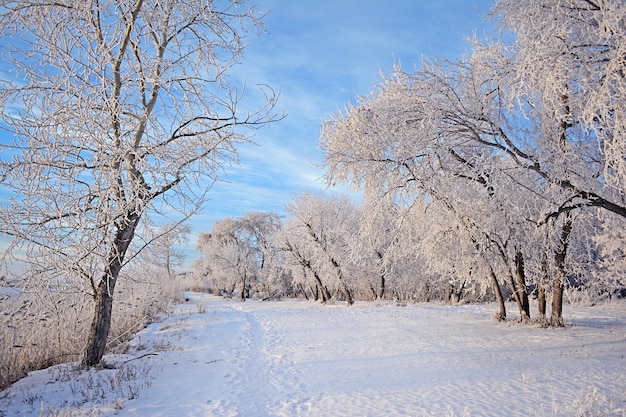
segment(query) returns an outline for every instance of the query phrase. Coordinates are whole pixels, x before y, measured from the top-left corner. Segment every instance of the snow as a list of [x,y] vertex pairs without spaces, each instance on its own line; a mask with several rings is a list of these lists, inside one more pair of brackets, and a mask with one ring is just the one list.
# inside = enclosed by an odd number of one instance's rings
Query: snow
[[547,329],[510,322],[500,323],[491,319],[495,305],[469,305],[455,306],[424,304],[403,307],[392,304],[358,303],[351,307],[292,300],[273,302],[229,300],[204,294],[190,293],[188,302],[175,308],[171,314],[143,330],[130,342],[126,352],[107,355],[106,361],[113,369],[79,371],[69,364],[34,372],[0,394],[0,416],[63,415],[115,416],[458,416],[626,416],[626,310],[623,304],[582,308],[565,307],[567,329]]

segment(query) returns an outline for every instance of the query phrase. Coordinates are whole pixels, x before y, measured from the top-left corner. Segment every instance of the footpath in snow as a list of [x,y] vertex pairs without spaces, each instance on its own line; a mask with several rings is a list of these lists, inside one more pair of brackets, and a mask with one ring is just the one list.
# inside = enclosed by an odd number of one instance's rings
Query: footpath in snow
[[493,322],[494,305],[417,305],[405,307],[359,303],[351,307],[292,300],[273,302],[227,300],[204,294],[189,294],[189,301],[160,322],[153,323],[130,342],[125,352],[108,355],[105,360],[115,369],[76,371],[69,364],[35,372],[0,394],[0,416],[209,416],[331,416],[626,416],[626,310],[621,306],[566,309],[567,329],[545,329],[513,323]]

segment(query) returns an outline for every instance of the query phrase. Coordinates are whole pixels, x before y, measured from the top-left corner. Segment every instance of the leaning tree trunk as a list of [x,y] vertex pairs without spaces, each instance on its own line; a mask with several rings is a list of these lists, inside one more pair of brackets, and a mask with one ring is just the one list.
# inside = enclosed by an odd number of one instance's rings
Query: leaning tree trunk
[[567,252],[570,234],[571,234],[573,220],[569,211],[566,215],[563,225],[559,243],[555,252],[555,260],[556,272],[553,281],[552,307],[550,323],[553,326],[560,327],[564,327],[564,322],[562,316],[562,310],[565,275],[565,260]]
[[111,324],[114,282],[117,280],[112,277],[108,277],[103,279],[97,289],[95,297],[95,302],[94,315],[91,326],[89,335],[88,344],[81,364],[88,367],[97,365],[101,361],[104,354]]
[[340,266],[338,262],[336,261],[334,257],[330,256],[330,261],[332,265],[333,265],[335,269],[337,274],[337,278],[340,284],[342,292],[347,302],[348,306],[354,305],[354,301],[351,293],[343,277],[342,271]]
[[[308,286],[314,300],[314,301],[318,301],[319,299],[319,289],[317,285],[317,284],[313,285],[310,285]],[[307,299],[309,298],[307,297],[306,297]]]
[[323,284],[320,277],[309,261],[294,247],[288,241],[286,242],[288,250],[295,256],[299,263],[303,268],[305,275],[307,271],[311,272],[313,275],[316,288],[317,288],[314,294],[315,296],[315,300],[318,300],[318,296],[317,291],[319,290],[322,299],[322,303],[326,303],[331,297],[330,293],[326,287]]
[[498,321],[502,321],[506,320],[506,309],[504,301],[499,283],[491,265],[489,265],[489,274],[493,289],[497,302],[499,308],[499,312],[497,316]]
[[329,301],[331,297],[330,293],[326,286],[322,283],[321,279],[318,274],[314,271],[312,269],[317,288],[319,289],[321,295],[322,303],[325,303]]
[[530,320],[530,309],[529,302],[528,293],[526,289],[525,274],[524,265],[524,261],[522,252],[518,250],[515,255],[515,265],[517,286],[517,290],[519,294],[519,298],[521,305],[522,310],[520,312],[522,315],[522,321],[525,322]]
[[309,296],[308,296],[306,288],[304,287],[302,283],[298,283],[296,286],[297,290],[302,293],[306,300],[309,300]]
[[518,289],[514,278],[512,272],[510,268],[509,259],[506,255],[502,249],[500,249],[500,256],[504,264],[507,268],[507,276],[508,282],[512,292],[512,295],[516,303],[518,310],[523,322],[525,313],[524,312],[524,306],[520,291]]
[[95,290],[94,298],[95,302],[94,315],[89,333],[87,346],[82,361],[82,365],[87,367],[94,366],[100,363],[104,355],[111,324],[113,298],[115,286],[128,248],[133,237],[140,218],[139,214],[133,212],[127,218],[123,225],[118,227],[117,233],[108,257],[108,261],[102,278]]

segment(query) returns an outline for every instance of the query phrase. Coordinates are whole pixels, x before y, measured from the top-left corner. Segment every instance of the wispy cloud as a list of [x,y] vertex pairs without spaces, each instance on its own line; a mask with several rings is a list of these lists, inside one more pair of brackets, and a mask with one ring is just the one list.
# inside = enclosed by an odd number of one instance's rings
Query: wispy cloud
[[226,216],[242,216],[248,211],[282,211],[284,204],[295,195],[304,191],[322,192],[327,187],[319,180],[324,172],[317,166],[322,160],[319,142],[321,123],[360,94],[368,94],[380,79],[380,71],[389,72],[397,61],[407,70],[419,65],[422,57],[436,55],[451,58],[459,57],[469,47],[462,39],[476,30],[480,32],[489,25],[480,15],[489,9],[490,0],[450,0],[428,1],[401,0],[326,0],[305,1],[257,0],[258,9],[270,11],[264,20],[268,33],[257,37],[252,33],[248,34],[249,47],[241,65],[234,67],[231,80],[236,83],[246,82],[251,101],[242,104],[252,109],[261,103],[262,96],[253,91],[256,84],[266,84],[280,90],[279,108],[287,114],[284,120],[254,132],[256,144],[239,147],[240,165],[228,168],[223,182],[218,183],[211,189],[202,213],[190,220],[193,232],[209,230],[212,222]]
[[322,155],[318,145],[321,123],[360,94],[368,94],[380,79],[380,71],[389,72],[395,63],[401,62],[404,68],[410,69],[418,65],[423,56],[437,55],[455,58],[468,48],[462,37],[488,25],[480,16],[490,8],[487,1],[448,0],[425,2],[409,0],[389,2],[382,0],[327,0],[288,2],[277,0],[259,0],[259,9],[269,10],[265,23],[268,34],[248,38],[250,45],[243,63],[235,69],[235,78],[244,79],[250,85],[265,83],[280,88],[279,106],[288,116],[270,127],[257,131],[254,139],[258,146],[245,146],[240,148],[241,165],[227,170],[226,183],[217,185],[212,191],[213,198],[207,204],[206,213],[240,215],[244,208],[276,210],[296,194],[305,190],[321,191],[326,188],[320,178],[324,173],[319,167]]

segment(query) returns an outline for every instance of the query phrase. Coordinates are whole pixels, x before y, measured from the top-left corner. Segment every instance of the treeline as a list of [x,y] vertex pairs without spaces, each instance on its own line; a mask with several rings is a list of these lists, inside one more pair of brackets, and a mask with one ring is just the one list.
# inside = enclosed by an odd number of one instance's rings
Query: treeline
[[[327,184],[348,183],[364,198],[357,204],[346,198],[302,194],[287,205],[288,217],[283,220],[272,214],[252,213],[240,219],[225,219],[200,238],[198,248],[204,257],[196,263],[196,273],[205,275],[219,289],[231,294],[238,285],[241,298],[253,293],[260,298],[298,295],[319,300],[393,298],[403,302],[431,300],[499,300],[499,318],[506,318],[504,301],[512,296],[522,321],[537,320],[545,325],[563,326],[562,307],[565,297],[594,299],[624,295],[625,281],[624,231],[626,224],[626,63],[624,59],[626,8],[623,2],[596,2],[588,0],[524,2],[502,0],[495,3],[490,16],[498,25],[502,38],[471,41],[472,53],[456,61],[437,59],[423,62],[418,70],[406,72],[399,68],[382,80],[373,92],[360,98],[324,123],[321,137]],[[537,297],[538,311],[531,316],[530,297]]]
[[549,325],[545,303],[552,300],[553,308],[564,299],[555,300],[554,280],[558,278],[568,301],[594,302],[624,295],[626,287],[615,271],[623,260],[618,246],[622,241],[607,226],[606,220],[595,215],[594,222],[574,222],[563,245],[563,233],[539,228],[530,223],[515,235],[497,236],[488,244],[484,234],[480,243],[471,232],[480,230],[477,224],[469,225],[468,217],[452,215],[432,202],[419,201],[410,206],[378,202],[374,208],[345,196],[306,193],[296,196],[287,206],[288,216],[282,217],[275,213],[251,212],[241,218],[226,218],[215,223],[211,232],[199,235],[197,249],[201,255],[193,264],[195,282],[216,294],[242,299],[251,298],[271,300],[287,297],[297,297],[324,302],[343,301],[351,304],[356,300],[391,300],[401,303],[443,301],[452,303],[467,302],[499,301],[497,318],[506,319],[505,301],[511,299],[517,302],[520,320],[531,320],[529,298],[538,299],[539,311],[532,313],[532,319]]

